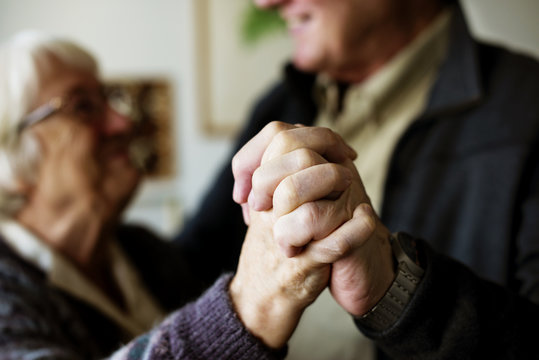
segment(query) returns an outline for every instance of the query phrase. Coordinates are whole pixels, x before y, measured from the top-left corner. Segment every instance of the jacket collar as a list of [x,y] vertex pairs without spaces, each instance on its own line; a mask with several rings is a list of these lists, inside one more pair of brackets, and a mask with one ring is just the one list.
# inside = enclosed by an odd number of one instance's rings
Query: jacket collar
[[299,111],[296,115],[301,117],[290,120],[308,125],[312,125],[317,113],[317,107],[315,97],[315,86],[316,74],[303,72],[297,69],[292,63],[288,63],[284,69],[284,82],[289,96],[293,97],[295,102],[299,107]]
[[473,39],[467,26],[461,6],[455,6],[451,24],[449,46],[446,58],[441,67],[439,75],[433,86],[423,118],[435,116],[437,114],[460,110],[467,108],[477,103],[482,97],[482,91],[478,49],[478,45]]

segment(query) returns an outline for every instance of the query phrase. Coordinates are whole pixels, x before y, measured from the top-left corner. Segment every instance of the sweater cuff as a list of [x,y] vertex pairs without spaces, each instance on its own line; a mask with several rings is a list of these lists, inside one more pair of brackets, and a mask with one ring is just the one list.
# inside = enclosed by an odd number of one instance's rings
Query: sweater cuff
[[177,354],[182,352],[185,357],[216,359],[283,359],[287,352],[287,347],[278,350],[270,349],[246,329],[235,312],[229,295],[228,288],[232,277],[231,273],[222,276],[195,302],[187,305],[190,309],[184,308],[177,312],[170,329],[171,333],[170,341],[172,350]]

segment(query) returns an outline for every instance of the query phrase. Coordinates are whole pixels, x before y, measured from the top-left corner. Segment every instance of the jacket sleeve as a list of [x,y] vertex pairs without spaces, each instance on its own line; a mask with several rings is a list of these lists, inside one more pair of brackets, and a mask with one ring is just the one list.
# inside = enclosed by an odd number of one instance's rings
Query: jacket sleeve
[[[28,264],[10,255],[0,240],[0,360],[40,359],[47,360],[77,360],[102,358],[102,347],[98,346],[99,339],[107,335],[109,329],[103,328],[101,334],[96,334],[82,323],[76,308],[72,307],[67,298],[49,286],[41,272]],[[135,339],[115,352],[110,358],[115,360],[163,359],[282,359],[286,353],[286,347],[278,350],[269,349],[259,340],[248,332],[235,313],[228,292],[228,285],[232,276],[228,274],[221,277],[198,299],[177,310],[149,332]],[[118,347],[117,340],[107,339],[110,343],[109,350]]]
[[167,359],[234,359],[242,360],[259,359],[282,359],[286,353],[286,348],[276,351],[269,349],[247,331],[243,326],[233,310],[227,291],[230,275],[223,276],[196,301],[187,305],[169,316],[158,326],[150,332],[137,338],[113,354],[110,360]]
[[[505,286],[488,281],[480,277],[462,263],[436,252],[424,242],[420,242],[422,252],[425,256],[425,275],[401,318],[390,328],[382,332],[374,332],[357,324],[365,334],[375,340],[378,346],[393,359],[442,359],[465,358],[530,358],[531,354],[537,354],[537,332],[539,321],[539,222],[539,172],[538,145],[528,160],[530,172],[523,175],[525,181],[521,188],[514,222],[515,226],[513,263]],[[488,247],[488,239],[484,239],[483,245]],[[490,253],[485,248],[485,257]]]
[[472,271],[462,264],[445,256],[435,253],[423,242],[422,247],[426,256],[426,272],[412,300],[397,323],[385,331],[375,332],[356,323],[367,336],[374,340],[379,348],[392,359],[425,359],[524,358],[536,352],[537,333],[536,329],[539,322],[539,306],[527,299],[501,286],[477,277]]

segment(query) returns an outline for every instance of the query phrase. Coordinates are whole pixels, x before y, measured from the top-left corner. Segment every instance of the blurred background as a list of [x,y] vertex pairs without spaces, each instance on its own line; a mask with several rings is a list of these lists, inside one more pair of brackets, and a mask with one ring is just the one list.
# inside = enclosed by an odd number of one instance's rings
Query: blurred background
[[[154,96],[151,101],[151,113],[158,117],[157,145],[163,157],[160,169],[152,174],[143,185],[127,214],[127,221],[144,223],[167,237],[178,230],[193,211],[221,165],[232,150],[234,134],[246,118],[252,102],[277,78],[290,47],[283,27],[274,17],[253,13],[248,0],[0,0],[0,41],[4,41],[16,32],[26,29],[42,30],[75,40],[90,50],[100,62],[103,76],[107,82],[134,84],[138,89],[143,84],[151,84]],[[539,57],[539,0],[461,0],[474,34],[479,38]]]

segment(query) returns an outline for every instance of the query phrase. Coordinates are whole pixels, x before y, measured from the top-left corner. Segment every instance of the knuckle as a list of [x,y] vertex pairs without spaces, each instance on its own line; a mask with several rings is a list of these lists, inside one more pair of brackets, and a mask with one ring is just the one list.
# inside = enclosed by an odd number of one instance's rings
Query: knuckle
[[279,184],[274,194],[274,199],[280,203],[287,204],[294,204],[298,201],[299,195],[295,184],[292,177],[287,177]]
[[337,134],[332,130],[326,127],[322,127],[320,128],[321,136],[325,139],[330,143],[333,144],[337,142],[338,138],[337,139]]
[[263,184],[264,177],[261,171],[260,172],[260,168],[258,168],[253,172],[251,180],[252,186],[253,191],[258,191],[262,186],[262,182]]
[[333,137],[335,133],[330,128],[326,127],[321,127],[319,128],[323,135],[327,137]]
[[290,141],[290,134],[285,131],[281,131],[275,135],[272,141],[272,146],[275,150],[284,149]]
[[365,202],[370,204],[370,200],[363,189],[363,185],[353,181],[349,187],[349,191],[347,191],[347,195],[344,200],[343,205],[349,219],[353,218],[360,204]]
[[233,157],[231,163],[232,171],[235,176],[237,175],[239,171],[240,165],[239,153],[236,153]]
[[281,226],[283,225],[281,219],[283,218],[279,218],[275,223],[273,227],[273,234],[274,238],[279,245],[282,246],[285,244],[286,240],[286,226]]
[[292,219],[286,218],[287,216],[279,218],[274,224],[273,231],[274,239],[281,249],[287,249],[293,246],[295,246],[301,243],[301,229],[297,229],[296,225]]
[[318,164],[319,162],[313,151],[310,150],[305,148],[301,148],[297,150],[296,149],[295,154],[296,164],[298,168],[303,169],[311,167]]
[[359,225],[361,230],[365,233],[370,235],[371,234],[375,231],[377,226],[376,219],[373,217],[366,214],[365,215],[365,210],[362,209],[360,205],[359,204],[353,214],[354,218],[359,218]]
[[281,237],[276,238],[279,248],[284,250],[290,247],[291,245],[289,244],[288,237],[284,236],[279,236]]
[[266,125],[264,129],[270,133],[271,134],[277,134],[287,129],[288,128],[286,124],[282,122],[278,121],[272,121]]
[[341,175],[341,170],[340,166],[334,163],[327,163],[329,164],[325,164],[325,168],[326,172],[325,176],[332,181],[338,181]]
[[334,250],[336,254],[342,255],[347,254],[352,248],[352,244],[349,238],[349,237],[344,234],[339,234],[336,238],[334,244]]
[[315,225],[319,215],[319,210],[315,203],[310,202],[303,205],[298,209],[298,225],[310,229]]
[[344,141],[342,137],[337,133],[329,129],[329,134],[328,135],[332,144],[335,144],[344,143]]
[[363,227],[368,234],[373,234],[376,229],[376,221],[370,217],[364,217],[363,220]]

